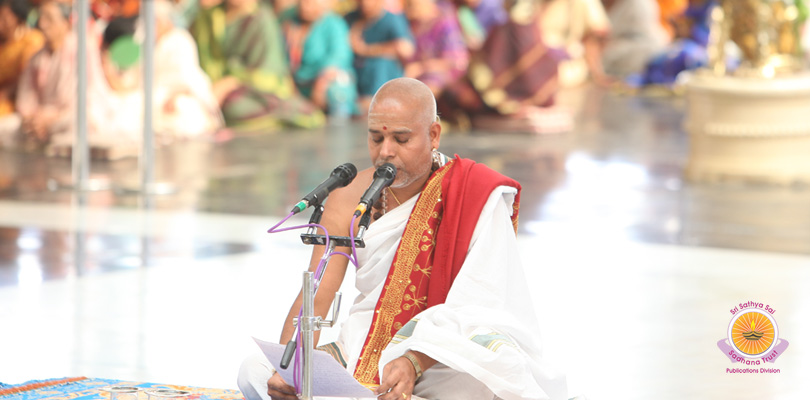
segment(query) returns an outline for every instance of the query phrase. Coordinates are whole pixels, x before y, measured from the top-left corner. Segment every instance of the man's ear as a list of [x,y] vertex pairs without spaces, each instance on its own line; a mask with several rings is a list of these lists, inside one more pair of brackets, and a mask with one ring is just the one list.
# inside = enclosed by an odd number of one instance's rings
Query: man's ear
[[429,133],[431,144],[432,149],[438,149],[439,147],[442,130],[441,125],[437,117],[436,121],[432,123],[429,129]]

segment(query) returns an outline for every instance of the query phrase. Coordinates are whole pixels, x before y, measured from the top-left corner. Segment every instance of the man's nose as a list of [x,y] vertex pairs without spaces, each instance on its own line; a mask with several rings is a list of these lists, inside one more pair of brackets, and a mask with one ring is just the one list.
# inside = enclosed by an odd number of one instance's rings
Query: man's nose
[[380,156],[387,160],[394,157],[396,154],[396,144],[393,139],[387,138],[383,140],[380,150]]

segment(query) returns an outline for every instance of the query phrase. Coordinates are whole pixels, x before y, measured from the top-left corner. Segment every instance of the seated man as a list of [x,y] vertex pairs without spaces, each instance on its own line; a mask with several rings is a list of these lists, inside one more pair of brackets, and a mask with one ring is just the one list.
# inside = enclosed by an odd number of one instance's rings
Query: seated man
[[[359,263],[356,286],[361,292],[342,326],[338,342],[325,346],[341,361],[360,383],[373,388],[382,400],[410,399],[412,395],[432,399],[527,399],[566,398],[565,379],[551,374],[541,360],[537,336],[538,326],[517,251],[515,234],[520,184],[470,160],[458,158],[450,160],[437,152],[441,134],[434,96],[425,84],[410,78],[399,78],[384,84],[372,99],[368,120],[368,144],[371,161],[376,166],[391,162],[399,171],[392,185],[384,190],[365,238],[366,248],[356,250]],[[264,356],[245,360],[239,373],[239,386],[247,400],[296,399],[295,390],[274,371]],[[330,194],[321,223],[334,235],[348,235],[353,210],[365,189],[371,184],[374,167],[360,172],[351,184]],[[315,300],[315,313],[324,317],[347,269],[347,259],[335,256],[326,271]],[[302,304],[300,293],[287,316],[280,341],[285,344],[294,334],[292,319]],[[316,265],[324,250],[322,246],[313,250],[312,265]]]

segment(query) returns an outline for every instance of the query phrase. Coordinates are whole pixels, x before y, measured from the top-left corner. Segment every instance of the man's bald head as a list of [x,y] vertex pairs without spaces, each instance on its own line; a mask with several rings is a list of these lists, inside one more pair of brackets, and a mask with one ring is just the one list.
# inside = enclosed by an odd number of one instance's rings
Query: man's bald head
[[420,81],[412,78],[402,78],[392,79],[381,86],[374,96],[370,104],[369,111],[369,115],[374,114],[375,105],[384,105],[388,106],[395,102],[409,110],[416,116],[420,122],[424,122],[428,126],[437,121],[437,109],[435,97],[429,87]]

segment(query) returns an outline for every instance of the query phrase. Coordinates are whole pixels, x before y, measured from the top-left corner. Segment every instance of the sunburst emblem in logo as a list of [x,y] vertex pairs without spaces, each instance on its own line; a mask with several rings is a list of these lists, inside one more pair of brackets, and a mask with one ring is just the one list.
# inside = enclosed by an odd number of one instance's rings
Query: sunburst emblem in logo
[[[731,312],[733,316],[728,327],[727,336],[716,343],[719,348],[732,363],[742,363],[746,365],[762,365],[762,362],[773,363],[782,355],[789,345],[787,340],[780,338],[778,328],[773,315],[774,309],[767,305],[749,302],[744,304],[740,303],[741,312],[736,306]],[[753,307],[749,304],[756,308],[745,309],[745,307]]]
[[736,351],[741,355],[748,358],[756,358],[761,356],[773,348],[777,341],[778,337],[778,328],[772,316],[760,310],[754,309],[739,313],[732,320],[729,327],[728,334],[729,342],[732,343]]

